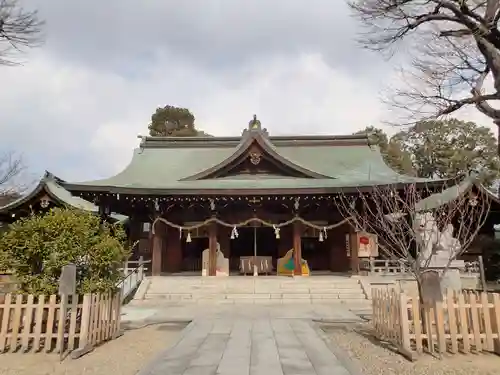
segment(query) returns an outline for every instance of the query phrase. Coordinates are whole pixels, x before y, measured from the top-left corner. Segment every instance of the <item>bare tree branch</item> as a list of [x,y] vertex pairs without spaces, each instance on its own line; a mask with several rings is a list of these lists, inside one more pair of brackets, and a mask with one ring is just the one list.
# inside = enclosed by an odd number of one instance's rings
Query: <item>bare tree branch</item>
[[393,106],[403,115],[396,123],[407,125],[423,120],[450,114],[466,106],[473,106],[490,118],[500,127],[500,1],[496,0],[349,0],[350,6],[365,28],[360,38],[361,45],[370,49],[388,53],[391,57],[398,49],[402,42],[411,47],[408,53],[410,63],[402,66],[402,80],[396,88],[392,88],[385,101]]
[[[449,255],[445,269],[470,246],[487,218],[491,203],[491,199],[488,193],[482,190],[477,193],[470,191],[463,192],[450,202],[437,207],[420,207],[418,203],[430,194],[430,190],[425,187],[418,187],[414,184],[409,184],[402,190],[392,185],[374,187],[371,193],[359,192],[355,194],[343,194],[336,203],[342,216],[350,219],[356,229],[376,234],[378,235],[380,252],[385,258],[397,260],[404,260],[419,286],[423,279],[422,275],[429,270],[429,265],[435,250],[442,246],[448,246],[447,250]],[[449,240],[447,230],[449,224],[453,229],[453,236],[461,246],[442,245]],[[431,245],[431,252],[427,250]]]
[[12,152],[8,152],[0,156],[0,197],[8,197],[20,195],[25,190],[26,186],[22,181],[20,181],[25,168],[21,157]]
[[0,0],[0,65],[16,65],[19,63],[14,59],[19,53],[23,53],[25,49],[40,46],[43,40],[41,33],[44,22],[39,19],[37,11],[30,11],[26,10],[20,5],[18,0]]

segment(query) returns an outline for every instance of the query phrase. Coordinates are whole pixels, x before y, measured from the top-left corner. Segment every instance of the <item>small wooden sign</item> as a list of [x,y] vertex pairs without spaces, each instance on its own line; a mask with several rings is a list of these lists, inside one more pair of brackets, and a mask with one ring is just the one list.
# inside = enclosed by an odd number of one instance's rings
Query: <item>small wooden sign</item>
[[59,295],[64,295],[68,296],[76,294],[76,266],[72,263],[63,266],[59,280],[59,287],[58,291]]
[[377,257],[378,255],[378,242],[377,235],[370,233],[361,231],[356,233],[356,244],[358,252],[358,257],[362,258]]
[[348,232],[345,236],[346,240],[346,249],[347,257],[350,257],[351,255],[350,237],[350,235]]

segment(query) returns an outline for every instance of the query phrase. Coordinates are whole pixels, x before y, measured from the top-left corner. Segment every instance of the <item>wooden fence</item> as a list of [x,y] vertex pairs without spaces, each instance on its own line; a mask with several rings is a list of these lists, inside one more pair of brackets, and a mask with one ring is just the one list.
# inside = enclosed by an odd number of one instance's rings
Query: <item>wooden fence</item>
[[464,292],[456,293],[452,291],[448,291],[442,302],[437,302],[430,306],[421,306],[418,298],[408,296],[393,289],[372,289],[373,317],[373,327],[377,336],[381,339],[388,341],[397,346],[401,353],[413,357],[412,353],[420,353],[424,351],[432,353],[450,353],[493,352],[500,355],[500,294],[496,293],[476,292]]
[[22,351],[42,351],[59,353],[72,352],[72,357],[76,358],[88,352],[101,343],[119,336],[120,332],[120,314],[121,302],[120,293],[113,294],[89,294],[71,297],[54,295],[47,296],[39,295],[14,295],[10,294],[0,295],[0,353]]

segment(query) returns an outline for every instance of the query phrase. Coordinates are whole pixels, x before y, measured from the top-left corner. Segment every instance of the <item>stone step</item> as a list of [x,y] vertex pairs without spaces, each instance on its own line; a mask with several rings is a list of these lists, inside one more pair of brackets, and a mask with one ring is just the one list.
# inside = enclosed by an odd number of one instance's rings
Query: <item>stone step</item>
[[358,303],[367,300],[359,280],[351,278],[334,277],[318,278],[288,278],[274,277],[264,278],[260,277],[256,278],[214,278],[194,277],[190,278],[178,277],[154,277],[150,279],[149,287],[144,297],[147,301],[195,302],[248,303],[315,303]]
[[158,299],[164,299],[180,301],[181,300],[192,300],[215,299],[219,300],[250,299],[277,299],[286,300],[309,299],[324,299],[331,300],[335,299],[346,300],[366,300],[366,297],[362,294],[358,293],[348,294],[317,294],[313,295],[309,294],[285,294],[287,293],[279,294],[203,294],[199,295],[193,294],[172,293],[170,294],[146,294],[145,299],[151,300]]

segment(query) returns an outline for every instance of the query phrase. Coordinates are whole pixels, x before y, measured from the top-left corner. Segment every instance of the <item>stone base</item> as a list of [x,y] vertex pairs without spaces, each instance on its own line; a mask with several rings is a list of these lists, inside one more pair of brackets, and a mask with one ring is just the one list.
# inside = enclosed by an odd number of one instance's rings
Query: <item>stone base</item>
[[[428,265],[429,268],[444,268],[448,265],[450,258],[450,252],[441,250],[437,252],[431,256],[430,261]],[[462,260],[453,260],[450,264],[448,268],[453,269],[465,269],[465,262]]]

